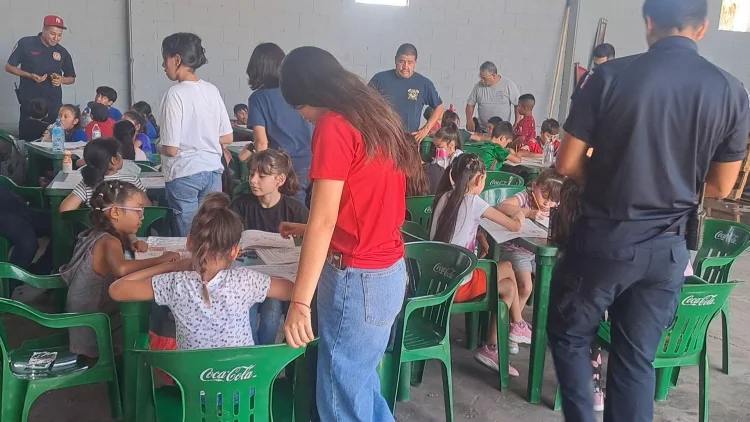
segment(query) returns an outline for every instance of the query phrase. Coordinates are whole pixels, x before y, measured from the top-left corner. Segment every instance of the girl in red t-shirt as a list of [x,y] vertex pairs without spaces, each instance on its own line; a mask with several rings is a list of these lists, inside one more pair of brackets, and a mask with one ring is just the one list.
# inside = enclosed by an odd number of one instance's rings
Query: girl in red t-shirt
[[406,178],[414,178],[422,170],[417,149],[404,132],[400,117],[377,91],[369,87],[356,75],[344,69],[330,53],[317,47],[300,47],[287,54],[281,68],[281,90],[285,100],[315,125],[312,141],[312,161],[309,175],[313,185],[309,224],[295,226],[281,223],[281,234],[305,234],[291,306],[285,324],[286,341],[295,348],[314,340],[309,307],[317,287],[318,349],[317,405],[321,420],[394,421],[385,399],[380,394],[380,385],[376,369],[388,345],[392,326],[403,302],[407,278],[404,261],[404,248],[400,232],[405,214]]

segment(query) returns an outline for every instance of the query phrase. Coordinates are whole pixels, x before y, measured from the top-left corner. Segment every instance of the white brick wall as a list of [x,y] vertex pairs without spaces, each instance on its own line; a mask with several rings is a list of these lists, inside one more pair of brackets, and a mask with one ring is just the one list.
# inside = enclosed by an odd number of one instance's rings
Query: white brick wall
[[209,61],[198,73],[219,87],[230,110],[237,103],[245,103],[250,93],[245,74],[247,62],[255,44],[266,41],[276,42],[287,52],[301,45],[315,45],[329,50],[346,67],[368,80],[377,72],[393,67],[395,51],[402,42],[414,43],[419,51],[417,71],[431,78],[446,104],[454,104],[462,117],[466,98],[478,77],[478,66],[485,60],[494,61],[501,69],[500,74],[516,81],[522,93],[531,92],[537,97],[538,106],[535,115],[540,122],[547,114],[565,2],[557,0],[411,0],[408,8],[360,4],[349,0],[132,0],[134,101],[145,100],[155,107],[170,84],[160,66],[160,45],[163,37],[177,31],[194,31],[203,38]]
[[[72,54],[77,75],[77,79],[74,85],[63,87],[63,101],[68,103],[83,104],[94,99],[96,86],[109,85],[117,91],[119,96],[116,106],[126,109],[130,103],[128,95],[127,21],[126,0],[0,0],[0,33],[2,37],[0,49],[8,58],[14,45],[20,38],[37,34],[41,29],[44,15],[55,14],[62,16],[69,30],[64,33],[61,44]],[[0,127],[16,133],[18,121],[18,105],[13,88],[18,78],[0,70]]]

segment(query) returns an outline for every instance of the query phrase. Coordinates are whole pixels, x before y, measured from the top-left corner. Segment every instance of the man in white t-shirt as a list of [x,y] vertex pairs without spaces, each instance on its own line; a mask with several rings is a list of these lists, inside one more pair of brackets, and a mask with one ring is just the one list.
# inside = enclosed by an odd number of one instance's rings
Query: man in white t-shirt
[[[498,69],[494,63],[487,61],[480,66],[479,81],[474,87],[467,100],[466,113],[466,128],[470,131],[486,130],[488,119],[497,116],[508,122],[516,122],[519,118],[516,109],[520,95],[519,87],[511,80],[498,74]],[[475,127],[473,115],[478,104],[478,112],[479,128]]]
[[166,37],[162,44],[163,64],[168,79],[180,82],[171,87],[162,100],[161,117],[160,150],[168,204],[175,212],[175,235],[183,237],[187,236],[200,203],[209,193],[221,191],[222,158],[222,145],[233,143],[233,133],[227,109],[218,89],[210,83],[200,78],[193,72],[207,62],[200,38],[196,34],[178,33]]

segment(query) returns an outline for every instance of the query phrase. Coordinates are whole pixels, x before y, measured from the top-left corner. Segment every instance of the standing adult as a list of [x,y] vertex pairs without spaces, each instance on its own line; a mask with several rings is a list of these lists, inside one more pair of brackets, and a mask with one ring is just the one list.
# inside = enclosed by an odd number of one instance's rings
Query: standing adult
[[284,150],[291,156],[294,170],[298,177],[302,190],[297,196],[298,200],[304,204],[309,180],[308,176],[312,157],[310,144],[313,128],[297,111],[284,100],[279,85],[279,70],[286,53],[275,43],[262,43],[255,47],[246,69],[250,86],[253,91],[249,98],[248,127],[253,129],[255,151],[260,151],[270,148]]
[[[402,306],[407,279],[404,261],[404,245],[399,231],[404,219],[406,178],[415,178],[421,170],[417,149],[404,131],[398,115],[381,95],[343,67],[329,52],[315,47],[301,47],[290,52],[281,66],[281,89],[285,100],[315,125],[312,141],[313,156],[310,177],[314,183],[309,221],[306,227],[297,277],[285,328],[287,342],[295,348],[314,339],[310,317],[310,304],[317,287],[318,345],[317,407],[322,421],[394,421],[393,416],[380,392],[380,384],[376,369],[387,347],[392,325]],[[287,234],[286,223],[282,223],[282,234]]]
[[[740,81],[698,55],[696,42],[704,38],[708,25],[706,0],[646,0],[643,6],[649,49],[645,54],[613,60],[597,68],[582,89],[564,126],[566,134],[558,153],[556,167],[563,174],[586,183],[580,202],[580,216],[573,224],[571,241],[552,279],[548,333],[558,379],[561,384],[566,421],[594,422],[592,374],[589,350],[604,311],[609,309],[612,348],[609,355],[604,422],[644,422],[653,420],[654,369],[652,364],[663,333],[673,319],[689,258],[685,238],[686,221],[698,205],[698,189],[704,184],[707,197],[726,198],[734,185],[745,154],[750,124],[749,100]],[[593,155],[588,160],[586,151],[593,147]]]
[[162,100],[160,121],[162,122],[160,140],[163,172],[166,184],[166,194],[169,207],[174,210],[176,236],[188,236],[193,218],[197,211],[200,203],[210,192],[221,192],[222,156],[222,145],[233,143],[233,133],[227,109],[218,89],[210,83],[201,79],[194,72],[208,62],[199,36],[189,33],[176,33],[164,38],[162,45],[163,66],[169,80],[178,82],[169,89]]
[[[508,122],[516,122],[520,119],[516,109],[520,96],[520,92],[516,83],[506,77],[500,77],[497,67],[492,61],[486,61],[480,66],[479,77],[480,81],[476,83],[467,100],[466,113],[466,126],[469,131],[486,130],[488,120],[493,117],[499,117]],[[473,117],[478,104],[478,112],[479,128],[476,127]]]
[[593,51],[593,64],[592,69],[580,78],[571,97],[571,100],[575,100],[577,95],[580,93],[582,87],[586,82],[587,79],[592,75],[595,68],[616,57],[616,52],[614,46],[608,43],[602,43],[595,47]]
[[[395,58],[395,69],[379,72],[368,82],[389,100],[401,118],[406,130],[414,135],[418,142],[428,136],[431,128],[441,119],[444,109],[443,103],[432,81],[415,71],[418,55],[417,49],[414,45],[406,43],[401,45],[398,49]],[[422,113],[425,106],[432,107],[434,111],[425,125],[420,127]]]
[[58,115],[58,111],[62,104],[62,85],[69,85],[75,83],[75,72],[72,58],[67,50],[59,43],[66,28],[61,17],[51,15],[44,18],[42,31],[38,35],[21,38],[16,44],[5,66],[5,71],[21,78],[17,93],[20,106],[20,117],[19,122],[23,122],[29,116],[28,111],[29,103],[35,99],[43,99],[47,102],[48,110],[47,121],[54,122]]

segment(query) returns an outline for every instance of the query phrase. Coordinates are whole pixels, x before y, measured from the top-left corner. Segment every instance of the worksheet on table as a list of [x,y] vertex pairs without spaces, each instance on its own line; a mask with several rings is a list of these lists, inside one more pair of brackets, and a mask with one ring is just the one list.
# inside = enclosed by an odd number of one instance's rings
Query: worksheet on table
[[256,251],[258,255],[265,263],[270,265],[298,263],[300,258],[301,247],[296,247],[292,248],[281,248],[257,249]]
[[482,219],[480,225],[492,238],[496,243],[501,244],[520,237],[531,238],[547,238],[547,230],[539,226],[533,221],[529,219],[524,220],[520,232],[512,232],[500,225],[487,219]]
[[276,265],[264,265],[247,267],[264,274],[269,275],[269,276],[283,278],[295,282],[296,280],[298,266],[297,262],[292,264]]
[[247,230],[242,233],[240,243],[242,249],[249,248],[256,248],[260,247],[265,248],[294,248],[295,244],[292,238],[285,239],[280,234],[255,230]]

